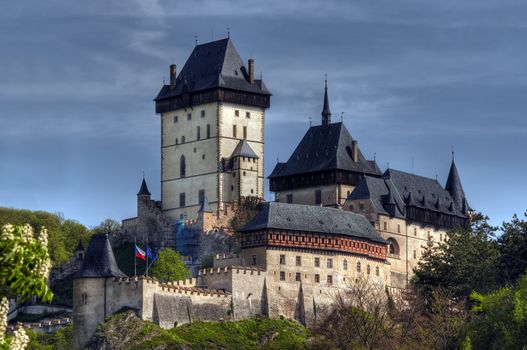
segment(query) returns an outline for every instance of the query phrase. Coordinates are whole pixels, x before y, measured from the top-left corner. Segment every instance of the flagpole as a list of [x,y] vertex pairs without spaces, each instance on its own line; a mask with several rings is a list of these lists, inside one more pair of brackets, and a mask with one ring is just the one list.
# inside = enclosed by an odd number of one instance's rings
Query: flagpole
[[134,250],[133,254],[134,264],[134,277],[138,276],[137,275],[137,259],[135,255],[137,245],[136,240],[136,232],[134,235]]
[[146,237],[146,257],[145,262],[146,260],[146,276],[148,276],[148,252],[147,254],[148,250],[148,232],[147,230]]

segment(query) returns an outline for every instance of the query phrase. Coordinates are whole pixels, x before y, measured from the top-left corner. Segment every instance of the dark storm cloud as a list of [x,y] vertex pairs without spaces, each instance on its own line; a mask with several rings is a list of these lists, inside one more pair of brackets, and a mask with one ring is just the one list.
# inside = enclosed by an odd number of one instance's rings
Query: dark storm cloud
[[485,212],[498,222],[526,209],[523,200],[527,193],[522,176],[527,170],[527,163],[519,156],[527,147],[526,99],[527,69],[526,25],[527,5],[514,1],[374,1],[275,1],[259,2],[237,1],[105,1],[75,2],[62,0],[43,2],[33,1],[4,3],[0,12],[0,170],[2,175],[0,205],[61,211],[87,224],[96,224],[109,215],[118,219],[135,215],[135,195],[143,169],[153,193],[159,199],[159,122],[152,102],[172,61],[182,66],[193,47],[195,34],[201,42],[226,36],[226,26],[243,58],[255,57],[256,67],[273,93],[272,106],[266,117],[266,173],[270,172],[277,158],[285,161],[310,123],[319,123],[324,74],[328,73],[331,107],[335,121],[342,117],[368,157],[376,153],[379,163],[411,172],[412,158],[415,172],[445,181],[449,165],[451,145],[455,145],[458,167],[472,206]]

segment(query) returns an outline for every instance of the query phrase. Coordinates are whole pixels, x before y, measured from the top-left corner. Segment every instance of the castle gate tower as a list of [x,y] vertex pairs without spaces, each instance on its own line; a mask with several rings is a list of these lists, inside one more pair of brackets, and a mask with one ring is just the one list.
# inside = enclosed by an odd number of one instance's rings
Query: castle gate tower
[[196,46],[179,74],[175,64],[170,66],[170,83],[163,86],[155,100],[157,112],[161,118],[161,198],[163,214],[176,220],[181,215],[188,218],[196,217],[201,204],[207,199],[211,209],[219,217],[229,209],[242,196],[264,196],[264,131],[265,111],[270,105],[270,94],[262,80],[254,78],[254,59],[249,59],[246,67],[229,37],[228,38]]

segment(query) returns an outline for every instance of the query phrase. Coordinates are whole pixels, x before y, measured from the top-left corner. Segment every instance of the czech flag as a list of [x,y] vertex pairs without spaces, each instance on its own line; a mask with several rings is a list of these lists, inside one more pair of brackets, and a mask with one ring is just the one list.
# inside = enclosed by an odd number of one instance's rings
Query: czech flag
[[135,257],[142,260],[146,260],[146,253],[136,245],[135,246]]

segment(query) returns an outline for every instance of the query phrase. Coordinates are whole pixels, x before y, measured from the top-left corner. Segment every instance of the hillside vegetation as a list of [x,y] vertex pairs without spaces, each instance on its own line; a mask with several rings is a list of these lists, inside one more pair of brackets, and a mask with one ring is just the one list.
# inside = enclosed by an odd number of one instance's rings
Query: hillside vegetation
[[[287,320],[273,320],[262,317],[240,321],[214,322],[195,322],[168,330],[163,329],[151,322],[143,321],[137,317],[133,311],[125,311],[109,317],[104,324],[100,325],[93,339],[87,348],[92,349],[138,350],[147,349],[179,349],[183,350],[200,349],[264,349],[268,350],[303,349],[309,336],[309,331],[304,327],[293,321]],[[71,326],[54,334],[40,335],[32,333],[28,350],[67,350],[71,349]]]

